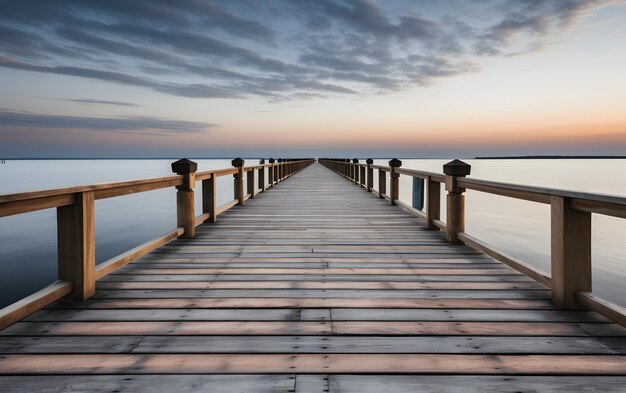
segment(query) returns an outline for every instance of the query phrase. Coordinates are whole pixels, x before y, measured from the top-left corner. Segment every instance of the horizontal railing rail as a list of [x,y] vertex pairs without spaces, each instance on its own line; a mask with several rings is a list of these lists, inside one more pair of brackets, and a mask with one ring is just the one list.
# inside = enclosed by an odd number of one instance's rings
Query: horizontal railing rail
[[[279,183],[313,163],[315,159],[277,159],[261,160],[259,165],[244,166],[244,160],[238,158],[231,161],[234,167],[198,172],[196,162],[184,159],[172,163],[172,169],[176,175],[166,177],[100,184],[0,195],[0,217],[11,216],[45,209],[56,208],[57,230],[58,281],[31,295],[0,310],[0,326],[1,330],[51,303],[64,297],[85,301],[95,293],[95,281],[176,238],[194,238],[195,227],[205,222],[216,222],[218,215],[234,206],[241,205],[249,198],[254,198],[258,192],[263,192]],[[177,227],[169,232],[97,265],[95,261],[95,232],[94,221],[96,200],[162,189],[176,187]],[[233,175],[234,199],[220,206],[216,206],[217,196],[217,178]],[[195,215],[194,190],[197,182],[202,182],[202,214]]]
[[[363,186],[367,191],[387,200],[413,215],[424,220],[428,229],[445,231],[447,241],[456,244],[463,243],[510,266],[551,290],[553,303],[564,309],[591,309],[626,327],[626,308],[592,294],[591,214],[599,214],[626,219],[626,197],[551,188],[520,185],[468,178],[471,168],[469,164],[456,160],[443,165],[443,174],[403,168],[400,159],[389,160],[389,166],[374,165],[372,159],[367,159],[365,165],[357,159],[326,159],[318,159],[321,164],[351,181]],[[469,190],[551,205],[551,272],[546,272],[479,239],[465,233],[465,213],[464,192]],[[399,200],[399,178],[400,174],[413,177],[413,205],[408,204]],[[443,183],[446,193],[446,221],[441,221],[441,187]],[[378,189],[374,189],[374,170],[378,171]],[[389,192],[387,192],[387,174],[389,174]]]

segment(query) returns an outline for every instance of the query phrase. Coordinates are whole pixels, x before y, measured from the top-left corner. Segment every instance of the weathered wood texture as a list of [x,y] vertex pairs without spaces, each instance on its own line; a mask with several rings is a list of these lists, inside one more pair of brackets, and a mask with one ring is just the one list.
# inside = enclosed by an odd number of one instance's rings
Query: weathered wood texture
[[[219,221],[196,226],[196,239],[177,239],[98,280],[96,296],[84,302],[57,302],[0,332],[0,391],[171,391],[348,392],[411,391],[494,392],[579,390],[617,392],[626,385],[626,330],[592,311],[559,311],[550,300],[550,292],[524,275],[467,246],[447,244],[443,232],[429,231],[423,222],[317,164],[220,215]],[[207,184],[205,212],[216,212],[211,184]]]

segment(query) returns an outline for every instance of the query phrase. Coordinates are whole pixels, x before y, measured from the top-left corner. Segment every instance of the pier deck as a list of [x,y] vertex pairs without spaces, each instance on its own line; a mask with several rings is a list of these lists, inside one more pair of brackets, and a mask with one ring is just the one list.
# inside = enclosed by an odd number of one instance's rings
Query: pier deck
[[464,245],[450,245],[442,233],[425,229],[423,222],[316,163],[283,182],[219,216],[217,223],[197,226],[195,239],[177,239],[97,281],[97,295],[84,302],[59,301],[0,332],[0,392],[35,391],[266,392],[391,392],[624,391],[626,381],[626,329],[591,311],[562,311],[551,303],[549,290],[507,266]]

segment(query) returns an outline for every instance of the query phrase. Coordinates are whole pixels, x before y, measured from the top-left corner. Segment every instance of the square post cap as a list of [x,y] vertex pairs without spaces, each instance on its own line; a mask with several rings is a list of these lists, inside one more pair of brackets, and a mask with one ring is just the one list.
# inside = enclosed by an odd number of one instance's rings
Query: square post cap
[[354,158],[353,160],[353,164],[354,162],[355,164],[360,162],[359,161],[357,158]]
[[174,162],[171,164],[172,170],[173,172],[178,174],[193,173],[197,171],[197,163],[190,160],[186,158],[184,158]]
[[367,164],[369,165],[373,164],[374,161],[372,160],[374,159],[368,158],[366,161]]
[[231,162],[232,166],[236,167],[240,167],[244,166],[245,160],[242,159],[238,157],[238,158],[233,159]]
[[402,161],[396,158],[393,158],[393,159],[389,161],[389,166],[393,168],[396,168],[401,167],[402,163]]
[[265,159],[260,159],[259,162],[259,164],[265,164]]
[[460,160],[456,159],[443,165],[443,171],[445,175],[452,176],[466,176],[470,174],[471,170],[471,165],[468,164]]
[[275,159],[273,158],[271,158],[267,161],[272,164],[275,163]]

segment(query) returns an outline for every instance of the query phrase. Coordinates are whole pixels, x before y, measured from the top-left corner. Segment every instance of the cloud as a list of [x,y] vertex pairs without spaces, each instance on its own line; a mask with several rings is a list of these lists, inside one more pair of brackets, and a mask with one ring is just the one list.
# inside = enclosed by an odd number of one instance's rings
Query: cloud
[[70,129],[126,133],[144,133],[162,135],[200,133],[217,126],[216,124],[175,120],[152,117],[92,117],[70,116],[40,114],[28,112],[19,112],[0,109],[0,128],[10,128],[25,127],[37,129]]
[[587,12],[608,2],[599,0],[530,0],[486,1],[469,3],[441,1],[405,2],[362,0],[271,0],[260,2],[241,0],[222,2],[201,0],[140,2],[120,0],[48,1],[3,2],[0,17],[0,67],[94,79],[124,85],[141,87],[165,94],[195,98],[239,99],[255,96],[272,101],[391,92],[434,83],[439,79],[479,70],[480,56],[510,56],[540,49],[551,36],[573,25]]
[[67,99],[66,101],[89,105],[95,105],[99,104],[116,106],[133,107],[140,107],[140,105],[134,103],[119,101],[114,101],[94,99],[84,98],[82,99]]

